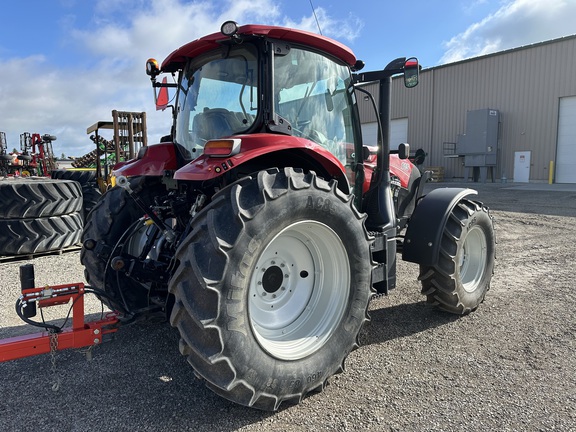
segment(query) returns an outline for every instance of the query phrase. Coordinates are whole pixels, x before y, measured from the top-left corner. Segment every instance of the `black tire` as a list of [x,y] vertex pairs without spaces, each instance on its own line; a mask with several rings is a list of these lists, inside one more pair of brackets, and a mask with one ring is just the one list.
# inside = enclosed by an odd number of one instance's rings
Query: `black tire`
[[[239,404],[264,410],[276,410],[282,402],[297,403],[310,392],[322,390],[330,376],[343,371],[345,358],[358,346],[358,332],[368,319],[367,308],[371,294],[371,275],[370,238],[364,226],[364,218],[355,208],[350,197],[338,190],[335,182],[328,183],[312,173],[305,174],[288,168],[281,172],[271,170],[241,179],[215,195],[211,203],[196,216],[193,230],[175,253],[179,264],[168,288],[176,299],[170,319],[181,335],[180,350],[209,388],[223,397]],[[277,319],[278,326],[271,326],[268,317]]]
[[102,196],[101,192],[96,186],[92,186],[88,184],[83,186],[82,185],[83,205],[83,210],[84,220],[86,220],[90,212],[95,206]]
[[24,178],[19,179],[8,179],[0,181],[0,219],[20,219],[50,217],[75,213],[82,209],[82,193],[80,185],[74,181],[65,181],[42,178],[40,179]]
[[[82,243],[89,239],[96,241],[97,247],[90,250],[83,247],[81,251],[80,259],[85,268],[85,275],[87,282],[91,285],[106,291],[110,298],[103,298],[104,303],[112,309],[128,310],[137,309],[147,305],[147,292],[142,286],[127,278],[123,278],[108,268],[111,252],[123,235],[144,213],[121,187],[114,187],[105,193],[88,215],[82,237]],[[153,197],[164,190],[163,185],[147,183],[145,177],[137,177],[130,180],[132,189],[136,191],[143,202],[149,205],[153,202]]]
[[10,256],[31,254],[61,250],[61,249],[78,244],[80,240],[83,228],[83,219],[80,211],[70,214],[57,216],[25,219],[0,219],[0,255]]
[[82,189],[83,201],[82,207],[85,220],[89,213],[101,196],[102,194],[98,187],[96,179],[96,174],[94,170],[72,170],[60,169],[51,171],[51,179],[70,180],[80,183]]
[[51,171],[50,175],[52,179],[60,179],[62,178],[62,174],[67,170],[61,169],[57,169],[52,171]]
[[494,269],[495,253],[495,238],[492,218],[487,208],[476,202],[463,199],[454,208],[444,228],[438,264],[434,267],[426,266],[421,266],[419,279],[422,284],[422,293],[427,296],[427,302],[436,305],[441,309],[454,314],[465,315],[473,311],[482,303],[489,288]]
[[55,170],[51,172],[51,177],[54,179],[71,180],[76,181],[83,186],[91,183],[96,184],[96,174],[94,170],[65,170]]

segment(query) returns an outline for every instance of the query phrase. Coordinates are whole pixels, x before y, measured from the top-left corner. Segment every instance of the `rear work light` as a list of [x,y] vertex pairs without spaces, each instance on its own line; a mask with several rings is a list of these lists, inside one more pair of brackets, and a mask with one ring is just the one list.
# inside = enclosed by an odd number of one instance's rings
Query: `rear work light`
[[212,157],[227,157],[232,156],[239,153],[241,145],[241,139],[220,139],[218,140],[210,140],[205,144],[204,149],[204,155]]
[[156,59],[151,58],[146,61],[146,74],[152,77],[155,77],[160,74],[160,70],[158,62]]

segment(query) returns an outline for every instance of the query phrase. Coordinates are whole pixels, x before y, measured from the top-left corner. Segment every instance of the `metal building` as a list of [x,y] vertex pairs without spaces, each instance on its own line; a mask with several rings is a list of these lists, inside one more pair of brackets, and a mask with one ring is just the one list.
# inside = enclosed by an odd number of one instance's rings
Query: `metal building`
[[[420,84],[415,89],[405,89],[401,79],[394,79],[392,87],[392,103],[391,148],[402,142],[410,143],[412,151],[421,148],[428,154],[424,166],[443,167],[444,179],[472,178],[473,170],[466,169],[464,155],[458,153],[460,140],[474,128],[467,124],[468,113],[474,111],[497,112],[499,121],[495,150],[495,165],[489,167],[488,174],[493,173],[494,180],[570,183],[576,183],[576,35],[566,37],[422,70]],[[367,145],[376,141],[376,119],[370,103],[358,92],[363,131]],[[374,96],[378,94],[376,84],[369,84],[368,88]]]

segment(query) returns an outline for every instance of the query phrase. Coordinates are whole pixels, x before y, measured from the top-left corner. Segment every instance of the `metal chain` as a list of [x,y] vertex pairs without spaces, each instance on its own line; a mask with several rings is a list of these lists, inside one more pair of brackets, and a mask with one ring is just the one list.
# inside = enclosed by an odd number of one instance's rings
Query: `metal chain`
[[50,349],[51,363],[52,385],[52,390],[56,392],[60,387],[60,379],[57,372],[56,365],[56,356],[58,345],[58,334],[55,330],[51,329],[49,330],[50,338]]

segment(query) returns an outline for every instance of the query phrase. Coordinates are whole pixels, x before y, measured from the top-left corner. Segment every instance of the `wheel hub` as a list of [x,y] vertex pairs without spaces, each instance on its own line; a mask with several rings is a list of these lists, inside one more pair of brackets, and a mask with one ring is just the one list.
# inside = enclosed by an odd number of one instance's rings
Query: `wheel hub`
[[[270,328],[281,328],[287,326],[299,316],[305,308],[311,294],[312,286],[312,280],[304,281],[298,277],[299,268],[304,263],[295,261],[291,254],[281,257],[276,252],[273,257],[260,261],[258,268],[256,269],[251,302],[255,306],[256,318]],[[296,290],[297,285],[300,289]]]
[[280,289],[284,280],[284,274],[279,266],[274,265],[266,269],[263,269],[264,273],[263,277],[261,282],[265,292],[270,294],[274,293]]

